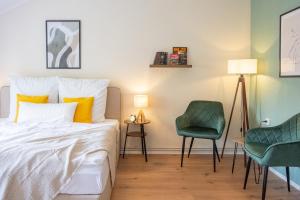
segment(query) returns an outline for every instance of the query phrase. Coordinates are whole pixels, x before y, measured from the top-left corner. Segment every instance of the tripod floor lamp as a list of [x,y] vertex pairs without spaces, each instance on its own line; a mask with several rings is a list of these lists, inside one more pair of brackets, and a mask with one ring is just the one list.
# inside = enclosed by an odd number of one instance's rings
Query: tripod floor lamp
[[246,132],[249,128],[249,124],[248,109],[247,105],[246,88],[245,79],[244,75],[252,74],[256,74],[257,72],[257,60],[255,59],[238,59],[234,60],[229,60],[228,63],[228,74],[240,74],[237,84],[234,97],[233,104],[232,106],[227,128],[221,156],[222,158],[223,156],[226,145],[227,140],[230,127],[235,106],[238,92],[240,87],[241,87],[241,100],[242,104],[241,115],[242,119],[241,120],[241,128],[242,136],[244,137]]

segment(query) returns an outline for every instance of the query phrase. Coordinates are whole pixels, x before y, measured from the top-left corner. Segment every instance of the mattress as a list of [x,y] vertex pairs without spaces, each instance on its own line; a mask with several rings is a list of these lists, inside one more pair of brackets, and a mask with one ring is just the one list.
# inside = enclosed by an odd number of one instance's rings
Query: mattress
[[107,159],[107,153],[105,152],[98,152],[91,155],[89,156],[74,175],[73,176],[70,182],[64,187],[60,193],[65,194],[101,194],[104,189],[104,188],[109,176],[109,167]]
[[[62,194],[73,194],[90,195],[101,194],[105,188],[106,184],[109,179],[110,174],[110,170],[107,153],[108,152],[100,151],[98,152],[94,152],[93,154],[89,154],[85,160],[80,167],[73,176],[71,180],[64,186],[60,192]],[[119,124],[118,120],[107,119],[103,122],[101,124],[113,126],[118,133],[117,135],[116,142],[118,142],[119,134]],[[115,155],[117,155],[117,148],[110,151]],[[0,121],[7,120],[2,118]],[[115,157],[117,160],[117,156],[114,156]]]
[[[70,182],[62,189],[61,194],[101,194],[105,188],[105,186],[110,174],[109,165],[107,158],[107,152],[100,151],[89,155],[84,162],[73,176]],[[100,124],[108,124],[114,126],[118,131],[119,127],[118,120],[107,119]],[[112,149],[112,153],[117,154],[116,149]],[[118,136],[119,138],[119,133]]]

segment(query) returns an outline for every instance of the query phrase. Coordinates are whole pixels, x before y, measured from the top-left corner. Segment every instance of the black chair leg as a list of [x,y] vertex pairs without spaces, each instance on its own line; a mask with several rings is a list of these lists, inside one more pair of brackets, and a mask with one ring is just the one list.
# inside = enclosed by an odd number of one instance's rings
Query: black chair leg
[[125,140],[123,152],[123,159],[125,156],[126,144],[127,140],[127,136],[126,134]]
[[232,175],[234,171],[236,157],[237,151],[238,143],[235,143],[234,153],[232,167]]
[[220,159],[217,146],[215,141],[214,139],[215,150],[218,160],[219,163],[220,161]]
[[193,145],[194,139],[193,137],[192,137],[190,145],[188,155],[188,159],[190,156],[191,150]]
[[185,146],[185,142],[186,136],[183,136],[182,150],[181,155],[181,168],[183,165],[183,161]]
[[244,168],[246,168],[247,164],[247,157],[246,152],[247,151],[243,150],[244,154]]
[[286,172],[287,182],[288,190],[290,193],[290,172],[289,167],[286,167]]
[[250,156],[249,155],[247,166],[245,178],[244,182],[244,186],[243,188],[245,191],[247,184],[247,182],[248,178],[251,165],[252,160]]
[[216,172],[216,155],[215,144],[215,140],[213,140],[213,162],[214,172]]
[[262,196],[262,200],[265,200],[266,192],[267,185],[268,173],[268,168],[270,167],[266,166],[265,165],[264,171],[263,186]]

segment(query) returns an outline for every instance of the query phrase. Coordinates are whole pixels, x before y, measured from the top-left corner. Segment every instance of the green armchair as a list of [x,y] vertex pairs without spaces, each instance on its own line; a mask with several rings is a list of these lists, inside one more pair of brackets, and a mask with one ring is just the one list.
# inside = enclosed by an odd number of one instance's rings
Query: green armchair
[[299,157],[300,153],[300,114],[297,114],[279,126],[267,128],[255,128],[248,131],[246,135],[245,142],[245,151],[249,156],[247,166],[245,179],[244,184],[244,189],[246,189],[247,181],[252,160],[256,161],[259,165],[264,167],[264,175],[263,182],[262,199],[264,200],[266,195],[266,188],[267,184],[268,172],[269,167],[275,167],[277,166],[286,167],[287,183],[288,187],[288,191],[290,191],[290,186],[289,167],[300,167],[300,161]]
[[218,102],[208,101],[192,101],[189,105],[185,113],[176,119],[176,128],[178,136],[183,136],[182,150],[181,157],[181,168],[183,165],[183,160],[185,147],[185,143],[186,137],[192,137],[191,141],[188,156],[189,157],[192,147],[195,138],[209,139],[213,141],[213,153],[214,173],[216,170],[216,155],[220,161],[216,143],[215,141],[221,138],[225,125],[225,121],[223,107],[222,103]]

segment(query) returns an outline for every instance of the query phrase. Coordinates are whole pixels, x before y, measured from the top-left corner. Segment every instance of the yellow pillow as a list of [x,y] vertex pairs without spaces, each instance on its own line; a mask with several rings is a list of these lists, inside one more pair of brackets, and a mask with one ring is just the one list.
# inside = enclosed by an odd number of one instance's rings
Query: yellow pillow
[[32,96],[17,94],[16,112],[15,122],[19,121],[18,120],[19,110],[19,102],[37,103],[48,103],[48,96]]
[[76,102],[78,103],[77,106],[74,117],[74,122],[87,123],[92,123],[92,110],[94,101],[94,97],[81,97],[77,98],[64,98],[64,103],[69,103]]

